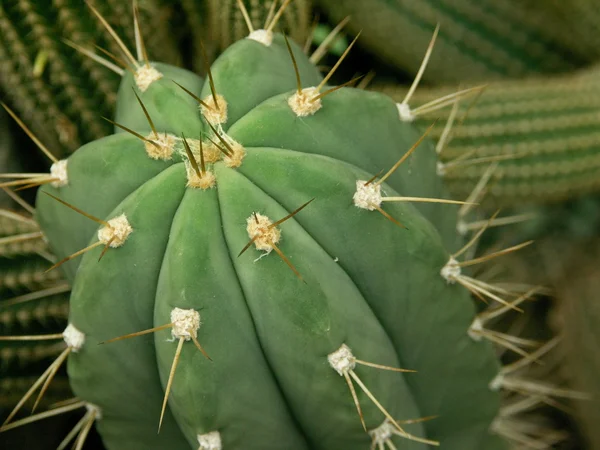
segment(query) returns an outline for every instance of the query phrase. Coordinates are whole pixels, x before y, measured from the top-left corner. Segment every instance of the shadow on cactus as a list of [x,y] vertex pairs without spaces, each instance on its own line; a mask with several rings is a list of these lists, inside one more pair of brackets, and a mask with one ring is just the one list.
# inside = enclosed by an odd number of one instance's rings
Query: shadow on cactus
[[[457,206],[448,201],[436,169],[435,148],[399,115],[399,105],[382,94],[327,84],[337,64],[324,79],[299,47],[273,31],[287,1],[263,29],[254,30],[249,20],[250,35],[224,52],[212,66],[206,81],[184,70],[149,61],[139,40],[136,58],[124,47],[128,60],[119,95],[114,134],[84,146],[66,160],[56,161],[37,198],[36,217],[45,235],[72,285],[69,325],[62,335],[41,337],[63,339],[67,346],[15,410],[38,388],[45,389],[65,359],[76,397],[25,422],[81,408],[87,411],[61,448],[74,438],[80,447],[95,423],[108,448],[141,449],[348,449],[387,448],[504,449],[507,430],[501,411],[500,388],[527,391],[527,385],[509,376],[537,358],[512,344],[523,358],[518,365],[502,369],[490,340],[510,348],[511,338],[485,330],[484,324],[529,298],[535,289],[518,295],[467,276],[466,269],[517,248],[469,260],[469,250],[486,227],[485,223],[465,246],[456,243]],[[478,316],[469,292],[497,302]],[[10,418],[0,432],[23,424]]]

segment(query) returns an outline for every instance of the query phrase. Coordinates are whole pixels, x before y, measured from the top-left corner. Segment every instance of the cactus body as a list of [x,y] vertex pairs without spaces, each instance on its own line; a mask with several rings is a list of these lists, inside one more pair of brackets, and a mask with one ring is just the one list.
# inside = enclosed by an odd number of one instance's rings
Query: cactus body
[[[439,418],[405,426],[414,439],[441,440],[444,449],[503,449],[505,444],[487,430],[499,410],[499,395],[487,386],[500,370],[490,343],[472,339],[467,333],[475,313],[471,298],[460,286],[448,284],[439,273],[450,258],[443,241],[449,242],[455,218],[446,204],[416,208],[408,203],[386,203],[385,210],[408,229],[402,229],[378,213],[352,204],[357,187],[396,162],[420,135],[415,128],[399,120],[395,102],[380,94],[345,88],[307,105],[320,104],[320,109],[303,116],[292,109],[296,79],[283,37],[276,34],[270,44],[246,38],[229,48],[211,67],[220,105],[217,112],[209,85],[190,74],[157,64],[153,67],[164,75],[142,88],[136,76],[126,75],[120,93],[116,121],[160,145],[121,132],[84,146],[68,159],[68,184],[60,187],[45,186],[37,199],[38,221],[59,258],[102,240],[102,232],[124,232],[92,250],[64,265],[73,284],[70,322],[80,333],[69,357],[69,376],[76,396],[100,408],[99,429],[108,448],[233,449],[366,449],[373,439],[362,427],[345,378],[344,360],[396,421],[435,415]],[[386,196],[442,197],[445,193],[435,172],[436,154],[427,142],[380,187]],[[356,390],[369,432],[383,425],[385,416],[361,389]],[[303,87],[321,83],[318,70],[293,46]],[[160,434],[155,432],[177,347],[181,352]],[[419,371],[403,373],[363,366],[345,358],[346,345],[358,360]],[[170,329],[99,346],[100,341],[172,323]],[[53,195],[110,224],[100,226],[44,194]],[[131,90],[134,86],[159,132],[154,135]],[[171,81],[176,81],[208,105],[202,118],[196,101]],[[314,197],[313,203],[285,222],[268,227]],[[204,357],[189,340],[194,334],[213,361]],[[428,448],[427,443],[405,440],[406,448]],[[207,171],[201,175],[196,166],[205,158]],[[252,237],[255,243],[244,254],[237,256]],[[179,314],[191,314],[188,322],[178,320]],[[201,182],[211,173],[215,184]]]

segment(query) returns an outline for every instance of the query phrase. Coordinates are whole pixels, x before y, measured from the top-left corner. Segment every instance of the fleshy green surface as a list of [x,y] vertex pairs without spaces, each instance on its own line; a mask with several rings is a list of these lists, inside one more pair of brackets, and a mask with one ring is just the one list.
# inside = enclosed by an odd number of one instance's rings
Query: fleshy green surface
[[[108,250],[100,262],[101,246],[84,255],[75,279],[70,321],[88,336],[82,351],[69,357],[69,372],[76,395],[102,408],[101,432],[108,448],[198,448],[197,435],[219,430],[225,449],[367,449],[371,438],[362,428],[346,381],[329,366],[326,356],[346,343],[360,360],[414,370],[419,373],[401,373],[357,365],[354,371],[393,417],[401,421],[438,414],[438,419],[406,426],[408,433],[441,441],[444,449],[470,450],[504,448],[486,429],[499,409],[499,396],[487,387],[499,368],[490,344],[471,340],[466,333],[474,315],[474,306],[465,290],[446,284],[439,272],[450,257],[440,233],[451,229],[455,206],[433,205],[421,212],[409,203],[383,203],[383,208],[408,228],[400,228],[377,212],[356,208],[352,201],[357,182],[392,166],[418,138],[418,132],[399,121],[394,103],[379,95],[345,88],[326,97],[316,115],[299,119],[290,112],[285,100],[293,93],[295,78],[285,45],[279,35],[269,49],[246,39],[230,49],[212,66],[217,90],[229,104],[228,134],[248,151],[239,168],[228,168],[222,161],[208,167],[216,174],[217,186],[208,190],[186,188],[185,160],[158,162],[147,158],[142,141],[122,133],[82,148],[69,163],[69,186],[52,192],[105,220],[125,212],[134,230],[122,247]],[[197,338],[213,360],[207,360],[190,341],[184,342],[161,434],[156,435],[161,403],[178,342],[169,330],[99,346],[98,341],[167,324],[173,307],[198,309],[203,320]],[[94,231],[98,226],[41,193],[38,202],[42,225],[55,249],[63,254],[97,241]],[[443,191],[435,174],[435,155],[426,143],[382,186],[385,195],[442,196]],[[274,251],[266,255],[253,248],[237,256],[249,239],[245,224],[255,211],[277,221],[313,197],[315,201],[282,225],[278,246],[303,277],[303,283]],[[174,135],[190,134],[200,116],[166,109],[162,114]],[[385,417],[355,383],[368,430],[380,425]],[[318,84],[317,71],[296,51],[306,85]],[[407,449],[426,449],[427,445],[396,437],[395,444]],[[149,111],[158,108],[167,91],[146,98]],[[149,133],[142,120],[138,133]]]
[[[198,117],[198,103],[175,83],[177,83],[198,96],[203,84],[203,79],[192,72],[176,67],[164,64],[152,62],[151,66],[162,74],[162,78],[152,84],[143,92],[137,87],[132,73],[127,72],[121,82],[118,94],[119,99],[115,115],[115,122],[134,130],[151,130],[147,119],[135,96],[134,92],[139,96],[151,117],[157,132],[162,133],[168,132],[178,135],[183,131],[187,131],[189,137],[196,137],[203,127]],[[119,127],[115,127],[115,133],[126,132]]]
[[181,182],[183,169],[180,165],[169,168],[153,178],[126,198],[115,210],[115,216],[125,211],[134,230],[124,247],[107,252],[99,263],[98,258],[102,250],[92,251],[84,258],[73,287],[70,319],[87,337],[86,344],[82,350],[69,358],[68,371],[72,387],[77,394],[102,408],[103,417],[98,425],[108,448],[144,449],[153,448],[186,448],[178,426],[167,413],[161,432],[157,435],[158,421],[163,394],[156,367],[156,357],[149,336],[103,345],[97,343],[113,337],[152,327],[153,301],[156,291],[156,284],[147,281],[158,276],[172,218],[183,195],[185,186]]
[[[124,133],[109,136],[86,145],[79,149],[68,161],[68,171],[69,185],[59,188],[53,188],[47,185],[41,192],[48,192],[98,218],[110,219],[109,213],[130,193],[150,178],[159,173],[173,163],[149,159],[145,152],[144,143],[134,136]],[[43,230],[56,256],[61,259],[87,246],[98,224],[61,204],[44,193],[39,193],[37,200],[37,213],[36,218]],[[62,267],[68,279],[72,281],[80,259],[78,259],[67,262]]]

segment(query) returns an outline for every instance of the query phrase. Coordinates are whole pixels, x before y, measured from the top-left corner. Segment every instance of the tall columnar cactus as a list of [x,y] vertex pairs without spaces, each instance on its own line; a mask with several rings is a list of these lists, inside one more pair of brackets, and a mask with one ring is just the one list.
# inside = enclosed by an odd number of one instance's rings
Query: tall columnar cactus
[[[67,159],[54,162],[49,181],[39,192],[36,207],[38,222],[72,285],[69,323],[62,335],[67,346],[53,367],[68,357],[68,372],[77,400],[48,411],[44,417],[84,406],[88,410],[76,430],[80,444],[95,422],[108,448],[233,449],[360,449],[399,445],[418,449],[442,444],[444,449],[507,449],[503,436],[520,437],[522,430],[509,428],[505,421],[529,408],[500,412],[500,388],[528,392],[533,384],[514,375],[534,359],[503,335],[486,331],[488,322],[527,299],[531,293],[514,298],[512,290],[470,278],[468,268],[509,251],[469,260],[468,253],[477,236],[464,246],[456,243],[456,206],[449,205],[438,173],[436,151],[412,124],[401,120],[403,109],[386,95],[345,87],[331,87],[297,45],[288,43],[284,36],[260,28],[226,50],[212,66],[206,81],[181,69],[128,56],[130,70],[120,82],[114,134],[84,146]],[[488,336],[525,356],[518,364],[501,368]],[[504,304],[476,315],[474,303],[465,288]],[[49,384],[48,371],[35,384]],[[2,432],[18,425],[16,421],[0,428]]]

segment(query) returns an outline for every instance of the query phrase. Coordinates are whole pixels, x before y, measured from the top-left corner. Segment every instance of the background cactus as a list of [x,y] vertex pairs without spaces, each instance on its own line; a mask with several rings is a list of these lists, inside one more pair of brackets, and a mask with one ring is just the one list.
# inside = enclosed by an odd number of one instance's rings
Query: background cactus
[[[597,191],[598,165],[597,152],[600,140],[595,131],[598,112],[596,81],[598,70],[596,66],[587,67],[597,59],[597,49],[588,48],[596,39],[593,24],[598,15],[590,12],[591,2],[584,0],[571,4],[536,5],[520,2],[477,2],[469,0],[453,2],[451,7],[443,1],[416,2],[400,0],[377,4],[353,1],[340,3],[323,0],[320,4],[336,21],[351,13],[350,29],[363,29],[364,44],[376,51],[379,57],[401,69],[416,72],[422,63],[422,52],[430,40],[432,30],[439,25],[435,47],[422,79],[437,86],[419,89],[410,97],[410,106],[419,113],[415,119],[425,125],[436,117],[448,118],[452,113],[451,108],[441,111],[421,106],[461,88],[486,85],[485,93],[472,100],[461,101],[455,119],[459,123],[445,139],[442,156],[444,175],[449,188],[455,196],[463,196],[472,190],[491,160],[499,160],[488,202],[494,201],[496,205],[511,206],[520,203],[546,203],[564,200]],[[383,75],[382,82],[373,84],[372,89],[384,92],[401,103],[409,88]],[[442,136],[446,121],[440,120],[432,136],[437,140]],[[403,29],[403,40],[389,39],[399,29]],[[590,14],[582,21],[583,10]],[[527,12],[534,7],[535,14]]]
[[348,27],[355,33],[362,29],[362,42],[387,65],[411,73],[416,73],[421,63],[422,49],[430,39],[432,30],[440,23],[439,41],[428,72],[424,76],[425,81],[438,84],[448,84],[516,78],[547,73],[568,72],[599,60],[597,27],[599,19],[594,0],[578,0],[568,3],[557,1],[543,2],[524,2],[517,0],[506,0],[499,2],[492,0],[435,0],[417,1],[413,0],[369,1],[352,0],[341,2],[333,0],[319,0],[318,4],[323,8],[333,22],[340,22],[347,14],[353,17]]
[[[0,329],[2,335],[29,335],[37,333],[48,334],[62,330],[66,326],[68,314],[68,286],[61,280],[62,276],[59,272],[44,274],[48,264],[49,255],[47,245],[41,238],[40,228],[26,211],[15,211],[19,206],[11,197],[3,193],[0,214]],[[0,418],[4,420],[17,402],[45,367],[54,359],[61,349],[55,342],[17,342],[3,342],[0,348]],[[0,164],[2,173],[18,171],[22,166],[16,154],[16,144],[9,130],[9,117],[3,113],[0,117]],[[69,387],[65,376],[57,378],[42,406],[47,406],[52,399],[63,398]]]

